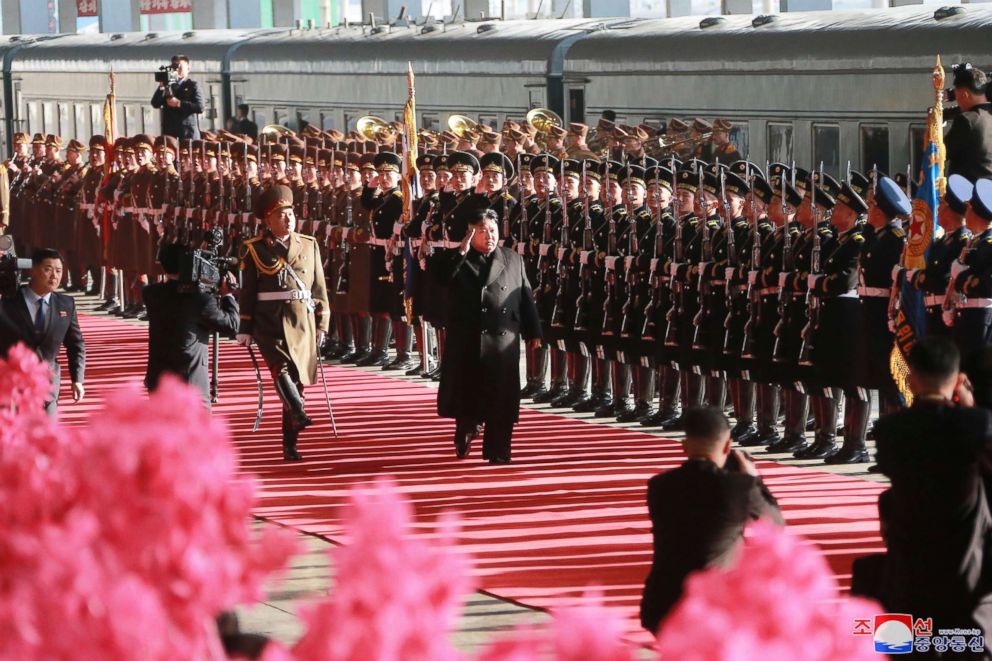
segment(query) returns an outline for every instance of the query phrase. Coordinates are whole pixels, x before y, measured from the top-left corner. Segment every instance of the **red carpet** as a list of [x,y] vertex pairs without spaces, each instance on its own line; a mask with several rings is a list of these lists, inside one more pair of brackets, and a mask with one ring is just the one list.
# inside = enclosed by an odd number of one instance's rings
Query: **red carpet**
[[[350,368],[326,368],[340,437],[334,441],[319,386],[307,389],[308,409],[319,422],[304,433],[300,446],[308,461],[291,465],[280,460],[279,403],[270,384],[266,383],[265,416],[260,431],[252,435],[257,392],[247,352],[230,342],[221,347],[221,401],[214,409],[226,417],[240,449],[245,470],[260,475],[264,485],[258,515],[342,542],[337,509],[351,485],[367,484],[380,475],[392,475],[415,502],[417,513],[427,531],[440,510],[455,509],[463,518],[463,542],[474,556],[480,586],[498,596],[536,607],[551,607],[561,595],[578,593],[588,585],[602,585],[607,600],[630,615],[632,632],[637,630],[636,611],[642,582],[650,562],[650,536],[644,501],[646,480],[654,473],[681,463],[680,443],[652,435],[524,409],[514,436],[513,465],[496,467],[483,462],[476,447],[472,458],[456,460],[452,443],[453,422],[435,416],[435,389]],[[883,485],[811,469],[760,461],[758,469],[779,500],[791,529],[819,545],[843,584],[847,586],[852,558],[881,549],[875,504]],[[82,317],[88,352],[87,403],[61,406],[62,418],[77,422],[117,385],[142,380],[146,346],[144,328],[98,316]]]

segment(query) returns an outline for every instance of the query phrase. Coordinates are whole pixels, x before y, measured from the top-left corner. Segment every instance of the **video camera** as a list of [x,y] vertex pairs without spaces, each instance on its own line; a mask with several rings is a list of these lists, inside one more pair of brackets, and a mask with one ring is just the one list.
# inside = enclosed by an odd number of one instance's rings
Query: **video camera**
[[164,83],[169,86],[179,83],[179,78],[178,65],[174,64],[170,64],[159,67],[159,70],[154,74],[156,83]]
[[32,269],[32,261],[29,259],[17,258],[14,241],[12,235],[0,235],[0,299],[15,296],[22,282],[21,271]]
[[237,271],[240,261],[234,257],[220,256],[219,251],[223,241],[223,233],[218,229],[214,228],[207,231],[203,241],[207,248],[195,249],[184,253],[180,262],[180,266],[178,282],[180,291],[189,292],[203,291],[209,293],[216,294],[225,273]]

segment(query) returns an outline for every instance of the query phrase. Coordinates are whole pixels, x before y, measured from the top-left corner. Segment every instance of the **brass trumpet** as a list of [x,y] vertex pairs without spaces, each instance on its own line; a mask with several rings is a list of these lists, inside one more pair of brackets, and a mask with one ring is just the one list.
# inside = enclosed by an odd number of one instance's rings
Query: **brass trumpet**
[[712,137],[713,133],[712,131],[703,133],[696,137],[688,137],[670,142],[665,142],[664,136],[659,136],[657,139],[659,147],[662,151],[669,151],[687,144],[692,144],[694,147],[708,140]]

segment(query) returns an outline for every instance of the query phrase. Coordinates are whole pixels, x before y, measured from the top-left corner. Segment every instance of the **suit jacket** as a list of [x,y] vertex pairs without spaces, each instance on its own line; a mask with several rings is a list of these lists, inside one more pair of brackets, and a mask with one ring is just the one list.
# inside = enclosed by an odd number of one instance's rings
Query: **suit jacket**
[[455,250],[446,251],[435,265],[438,277],[449,285],[446,352],[457,359],[443,362],[438,395],[438,414],[443,417],[516,422],[519,416],[520,392],[519,376],[520,338],[541,338],[541,327],[530,285],[527,279],[522,258],[510,249],[497,247],[488,260],[472,249],[463,257]]
[[992,528],[984,485],[988,467],[992,464],[992,413],[983,408],[960,408],[933,401],[917,400],[912,407],[884,417],[876,423],[877,461],[880,471],[891,479],[891,486],[879,499],[880,522],[887,549],[879,596],[885,606],[903,612],[926,612],[944,627],[962,626],[960,616],[973,611],[983,595],[989,592],[988,577],[982,574]]
[[948,159],[947,175],[960,174],[971,181],[992,176],[992,104],[980,104],[971,110],[956,115],[944,140]]
[[[74,300],[71,296],[55,293],[51,295],[48,321],[45,331],[39,340],[34,333],[34,315],[37,311],[29,311],[22,292],[18,291],[16,295],[0,302],[9,323],[2,324],[8,328],[8,332],[0,333],[0,338],[11,344],[22,342],[34,349],[41,359],[47,363],[52,371],[53,393],[53,402],[57,399],[61,383],[61,375],[58,357],[61,347],[65,346],[69,364],[69,371],[72,382],[81,384],[84,380],[85,360],[85,345],[78,321]],[[14,328],[20,336],[14,336]],[[4,347],[4,355],[9,347]]]
[[647,501],[652,527],[654,553],[652,567],[646,580],[641,603],[641,624],[655,634],[661,621],[681,598],[683,582],[690,573],[709,567],[724,565],[733,558],[748,522],[766,515],[781,525],[783,521],[775,499],[758,477],[726,470],[707,460],[690,458],[680,467],[652,477],[648,483]]
[[180,106],[176,108],[166,105],[165,89],[161,87],[157,88],[151,100],[151,104],[154,108],[161,109],[161,116],[162,134],[169,135],[181,140],[200,138],[197,115],[205,111],[205,100],[202,90],[196,81],[186,78],[181,81],[175,88],[173,93],[181,102]]
[[230,336],[237,332],[239,321],[239,307],[233,296],[223,296],[219,304],[214,296],[204,292],[180,293],[177,281],[170,281],[148,285],[143,289],[143,299],[148,313],[149,331],[148,362],[144,384],[151,390],[155,389],[163,372],[170,372],[197,388],[206,401],[209,392],[208,347],[210,333],[215,332]]

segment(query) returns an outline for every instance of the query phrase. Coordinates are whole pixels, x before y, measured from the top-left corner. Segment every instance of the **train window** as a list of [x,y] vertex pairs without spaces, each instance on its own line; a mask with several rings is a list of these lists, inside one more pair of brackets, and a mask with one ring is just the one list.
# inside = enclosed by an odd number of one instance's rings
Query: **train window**
[[75,132],[78,139],[85,143],[93,132],[89,126],[88,107],[82,104],[77,104],[74,109],[75,111]]
[[569,104],[568,117],[570,122],[584,123],[585,119],[585,88],[573,88],[568,90],[568,106]]
[[326,110],[321,112],[321,129],[324,131],[328,131],[336,128],[336,114],[334,111]]
[[91,104],[90,109],[90,114],[91,130],[93,134],[105,134],[106,130],[104,123],[103,109],[102,104]]
[[860,129],[860,161],[862,170],[869,170],[876,165],[880,171],[889,172],[889,131],[887,126],[869,125],[862,125]]
[[769,122],[767,125],[767,158],[769,162],[788,163],[792,161],[793,155],[793,125],[790,123],[781,123]]
[[924,142],[926,135],[926,126],[922,124],[917,125],[911,125],[909,129],[909,148],[910,158],[913,165],[913,172],[919,172],[923,166],[923,158],[926,151],[924,146]]
[[39,112],[39,102],[28,102],[27,107],[28,123],[27,132],[31,133],[44,132],[44,128],[41,124],[41,118]]
[[839,177],[840,145],[840,129],[838,125],[813,124],[813,166],[818,167],[822,162],[824,172],[835,177]]
[[309,110],[304,109],[302,110],[297,110],[295,114],[296,118],[297,131],[302,131],[306,126],[310,125],[311,121],[311,116]]
[[274,123],[284,126],[287,126],[288,115],[288,111],[284,108],[276,108],[274,111]]
[[354,123],[357,119],[358,115],[353,114],[345,112],[344,117],[344,127],[343,129],[346,133],[354,128]]
[[148,106],[143,106],[142,113],[143,111],[143,120],[144,130],[146,133],[157,134],[161,132],[159,122],[156,117],[156,110]]
[[134,135],[142,132],[142,120],[141,107],[133,105],[125,105],[125,123],[124,130],[126,135]]
[[256,111],[252,111],[253,116],[253,120],[259,128],[266,126],[269,122],[268,121],[268,114],[263,111]]
[[59,133],[56,124],[55,107],[53,103],[42,103],[42,133]]
[[70,106],[67,104],[57,103],[58,115],[58,132],[66,143],[70,139],[75,137],[74,128],[73,124],[70,120]]
[[440,129],[439,116],[435,113],[421,113],[421,128],[435,131]]
[[741,158],[746,158],[750,155],[749,140],[749,128],[747,124],[734,124],[730,132],[729,138],[731,143],[735,145],[739,153]]
[[497,131],[501,130],[498,128],[499,123],[498,116],[490,114],[479,114],[479,123]]

